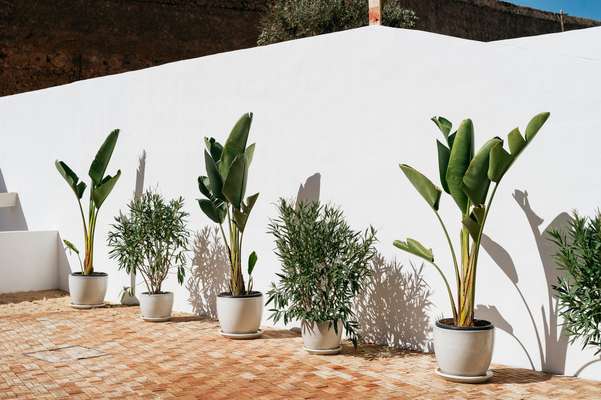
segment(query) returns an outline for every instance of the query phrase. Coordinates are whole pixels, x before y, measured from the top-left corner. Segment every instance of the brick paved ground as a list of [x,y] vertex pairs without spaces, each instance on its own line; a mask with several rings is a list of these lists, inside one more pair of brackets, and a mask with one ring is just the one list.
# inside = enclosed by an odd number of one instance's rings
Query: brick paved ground
[[146,323],[140,320],[137,308],[114,307],[85,311],[68,308],[68,298],[55,291],[33,295],[34,301],[18,303],[24,296],[0,296],[0,399],[54,399],[58,398],[95,399],[109,398],[142,399],[282,399],[312,398],[317,399],[361,398],[438,399],[491,398],[514,399],[561,399],[601,398],[601,383],[572,378],[554,377],[525,370],[496,366],[494,379],[487,385],[466,385],[449,383],[433,375],[434,361],[432,355],[395,351],[375,346],[363,346],[356,355],[350,346],[345,346],[342,354],[335,356],[312,356],[302,350],[302,339],[286,330],[267,330],[262,339],[250,341],[232,341],[218,336],[216,322],[188,316],[178,316],[168,323]]

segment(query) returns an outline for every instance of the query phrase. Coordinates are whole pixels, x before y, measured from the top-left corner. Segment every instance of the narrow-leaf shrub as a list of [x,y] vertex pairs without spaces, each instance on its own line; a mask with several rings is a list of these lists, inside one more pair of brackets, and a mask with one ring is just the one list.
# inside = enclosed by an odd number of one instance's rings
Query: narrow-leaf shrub
[[559,276],[554,288],[557,293],[564,328],[572,343],[577,340],[582,340],[583,347],[590,346],[596,347],[596,354],[601,353],[601,215],[599,211],[594,218],[582,217],[575,212],[565,232],[554,230],[550,232],[551,240],[558,248],[555,259],[560,269],[565,272],[565,276]]
[[275,236],[276,254],[281,262],[282,268],[278,283],[273,283],[269,291],[267,304],[272,304],[270,317],[276,323],[281,320],[286,324],[290,321],[297,320],[303,322],[331,322],[336,331],[339,320],[356,347],[358,338],[358,325],[353,308],[353,301],[358,292],[366,285],[366,279],[370,274],[370,261],[376,254],[374,245],[376,241],[375,230],[371,227],[363,232],[353,231],[347,223],[341,210],[336,207],[315,202],[293,204],[281,199],[278,204],[279,216],[270,223],[268,232]]
[[109,253],[110,258],[117,261],[120,269],[124,269],[128,274],[133,272],[141,275],[150,294],[163,294],[161,285],[171,271],[177,272],[178,283],[182,284],[185,276],[186,254],[188,250],[190,234],[186,227],[188,213],[183,210],[184,202],[182,197],[166,202],[160,194],[152,191],[146,191],[141,197],[133,200],[128,205],[128,214],[117,216],[111,230],[108,235],[108,244],[111,249]]
[[[258,45],[265,45],[283,41],[312,36],[355,28],[368,25],[368,0],[274,0],[261,22],[261,32],[258,39]],[[382,25],[401,28],[414,28],[417,18],[413,11],[400,7],[396,1],[385,1],[382,13]]]

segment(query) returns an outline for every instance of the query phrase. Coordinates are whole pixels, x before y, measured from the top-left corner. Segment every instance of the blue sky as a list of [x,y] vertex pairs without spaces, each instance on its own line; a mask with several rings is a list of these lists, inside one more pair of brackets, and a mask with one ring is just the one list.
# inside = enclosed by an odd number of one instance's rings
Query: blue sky
[[601,20],[601,0],[506,0],[512,3],[554,12],[558,12],[562,9],[569,15],[594,19]]

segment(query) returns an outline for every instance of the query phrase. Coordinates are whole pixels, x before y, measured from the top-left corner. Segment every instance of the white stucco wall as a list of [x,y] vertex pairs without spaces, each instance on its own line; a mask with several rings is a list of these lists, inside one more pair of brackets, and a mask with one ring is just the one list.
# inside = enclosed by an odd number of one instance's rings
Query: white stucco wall
[[[259,255],[255,278],[256,289],[265,290],[279,268],[266,228],[279,196],[295,197],[300,184],[316,173],[320,174],[320,199],[342,205],[351,224],[358,229],[373,224],[379,232],[381,261],[372,291],[379,297],[362,301],[369,311],[361,314],[369,337],[379,341],[427,349],[431,321],[449,311],[442,283],[434,271],[426,265],[419,276],[411,273],[410,258],[392,247],[392,241],[410,235],[431,246],[446,271],[452,271],[447,249],[433,214],[398,170],[398,162],[406,162],[437,178],[435,139],[439,134],[428,118],[442,114],[456,123],[467,116],[474,120],[478,144],[493,135],[505,136],[515,125],[524,128],[530,117],[541,111],[551,111],[551,118],[533,144],[505,178],[488,222],[486,252],[481,256],[477,297],[480,315],[491,319],[498,327],[494,361],[516,366],[530,367],[601,379],[601,363],[587,364],[595,359],[591,350],[582,351],[579,344],[567,346],[550,320],[549,291],[554,268],[543,232],[575,208],[588,215],[601,204],[598,155],[601,142],[600,62],[553,51],[526,51],[518,46],[481,43],[416,31],[372,27],[206,57],[0,99],[0,168],[10,189],[19,192],[30,229],[58,229],[64,238],[81,243],[80,221],[73,196],[52,165],[56,158],[64,160],[84,177],[98,145],[112,128],[123,130],[108,172],[123,168],[123,177],[101,211],[97,235],[104,238],[114,215],[126,205],[134,190],[138,157],[144,148],[147,152],[145,185],[156,186],[167,196],[184,195],[190,215],[190,227],[197,230],[209,224],[196,205],[196,177],[203,172],[202,139],[205,134],[223,139],[239,116],[248,110],[256,113],[250,139],[257,142],[247,193],[262,192],[245,235],[247,250],[256,250]],[[221,278],[220,268],[196,273],[187,288],[176,288],[173,278],[168,286],[176,291],[176,309],[211,312],[211,307],[197,301],[218,289],[198,283]],[[103,240],[97,239],[96,268],[110,273],[109,300],[114,300],[130,279],[109,260]],[[446,197],[442,205],[443,216],[458,230],[455,206]],[[581,39],[600,42],[601,31],[591,29]],[[514,200],[513,190],[528,191],[528,203],[518,194]],[[543,36],[540,41],[554,40],[555,36]],[[202,257],[209,253],[200,243]]]

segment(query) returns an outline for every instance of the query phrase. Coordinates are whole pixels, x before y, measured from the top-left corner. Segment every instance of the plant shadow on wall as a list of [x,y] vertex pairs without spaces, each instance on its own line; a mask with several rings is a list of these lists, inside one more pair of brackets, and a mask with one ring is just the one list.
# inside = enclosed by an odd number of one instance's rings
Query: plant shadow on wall
[[[565,212],[559,213],[545,229],[541,230],[544,221],[531,207],[527,191],[514,190],[513,197],[524,213],[532,231],[542,264],[548,296],[547,304],[541,305],[540,310],[533,310],[529,305],[519,284],[519,278],[516,266],[508,252],[499,244],[486,235],[482,238],[482,246],[504,273],[514,286],[529,316],[533,330],[536,336],[540,364],[543,371],[564,374],[568,342],[568,338],[559,326],[559,309],[553,286],[557,281],[559,271],[553,258],[556,248],[554,244],[550,242],[549,232],[556,229],[562,229],[567,226],[571,217]],[[514,333],[512,326],[494,306],[478,305],[476,312],[479,317],[489,320],[496,326],[510,335],[519,343],[529,360],[531,367],[535,369],[532,357],[519,339]],[[536,321],[536,314],[540,311],[543,321],[542,332]]]
[[431,304],[430,299],[431,291],[422,275],[423,266],[406,268],[395,260],[389,262],[378,253],[372,261],[372,275],[369,279],[365,289],[357,298],[355,304],[357,317],[361,330],[362,342],[380,344],[409,350],[422,351],[432,351],[432,344],[428,339],[432,330],[428,315],[428,310]]
[[219,228],[206,226],[195,234],[193,245],[193,259],[189,278],[186,283],[186,287],[189,293],[189,301],[195,314],[206,316],[212,319],[217,319],[216,299],[219,294],[228,290],[229,274],[229,262],[226,249],[220,236]]

